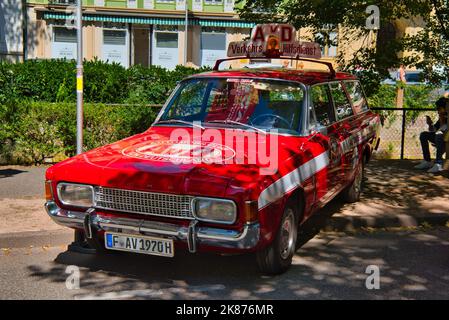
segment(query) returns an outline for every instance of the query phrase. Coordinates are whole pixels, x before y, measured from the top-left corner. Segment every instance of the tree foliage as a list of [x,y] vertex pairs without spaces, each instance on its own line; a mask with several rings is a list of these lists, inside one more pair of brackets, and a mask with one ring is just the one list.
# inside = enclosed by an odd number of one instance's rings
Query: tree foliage
[[[364,81],[372,84],[368,87],[378,89],[380,80],[388,77],[390,68],[397,68],[402,63],[408,66],[423,69],[428,80],[436,84],[448,75],[449,69],[449,12],[447,0],[394,0],[264,0],[238,0],[246,3],[237,11],[243,19],[260,23],[272,22],[287,23],[294,25],[297,30],[301,28],[308,30],[307,35],[300,35],[302,40],[316,41],[323,45],[336,45],[335,40],[325,35],[340,30],[339,41],[340,47],[350,47],[355,39],[361,40],[363,44],[355,51],[353,56],[348,57],[340,53],[337,60],[341,69],[347,71],[363,70],[361,76]],[[416,23],[425,27],[415,34],[396,34],[392,37],[388,37],[388,31],[395,22],[408,20],[411,24]],[[376,5],[380,11],[380,30],[374,30],[367,28],[367,20],[370,15],[366,8],[371,5]],[[401,53],[405,51],[412,53],[402,58]],[[324,36],[316,37],[317,32]]]

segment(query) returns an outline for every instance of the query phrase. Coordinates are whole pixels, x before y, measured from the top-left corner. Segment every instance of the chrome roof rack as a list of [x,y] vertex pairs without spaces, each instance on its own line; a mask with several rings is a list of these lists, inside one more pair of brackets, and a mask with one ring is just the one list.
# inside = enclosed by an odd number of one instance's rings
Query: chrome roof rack
[[233,57],[221,59],[218,59],[215,64],[213,69],[214,71],[218,71],[221,63],[228,61],[244,59],[255,60],[279,59],[292,60],[299,61],[303,61],[320,64],[327,66],[329,70],[331,78],[335,78],[336,74],[336,72],[334,68],[333,67],[332,63],[329,62],[312,59],[299,57],[299,56],[295,57],[283,56],[261,57],[240,56],[238,57]]

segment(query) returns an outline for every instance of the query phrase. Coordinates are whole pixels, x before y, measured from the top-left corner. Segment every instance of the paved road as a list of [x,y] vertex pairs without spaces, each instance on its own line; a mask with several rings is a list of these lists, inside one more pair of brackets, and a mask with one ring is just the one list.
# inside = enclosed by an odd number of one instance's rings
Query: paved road
[[[283,276],[269,277],[259,275],[253,261],[253,256],[233,256],[191,255],[178,252],[173,259],[117,253],[99,256],[67,252],[64,244],[69,239],[63,235],[47,234],[24,234],[23,239],[14,241],[16,247],[0,251],[0,299],[103,299],[207,299],[211,298],[240,299],[432,299],[449,299],[449,228],[442,227],[437,229],[348,235],[331,233],[320,233],[298,250],[292,268]],[[380,290],[368,290],[365,285],[367,275],[365,271],[368,265],[377,265],[380,269]],[[80,289],[68,290],[65,283],[67,277],[66,268],[73,264],[80,268]],[[4,247],[9,237],[4,237],[0,242],[0,247]]]
[[46,166],[33,167],[13,166],[0,166],[0,199],[4,198],[17,199],[40,197],[44,197],[44,186],[45,172],[47,168]]

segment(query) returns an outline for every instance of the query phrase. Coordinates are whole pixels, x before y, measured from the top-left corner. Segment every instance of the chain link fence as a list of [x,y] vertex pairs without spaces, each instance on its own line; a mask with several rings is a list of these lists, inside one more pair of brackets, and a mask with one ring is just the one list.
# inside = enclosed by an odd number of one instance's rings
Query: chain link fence
[[[438,115],[435,108],[377,108],[370,108],[373,112],[378,113],[381,117],[382,125],[380,133],[381,138],[379,147],[375,155],[376,159],[422,159],[422,152],[419,137],[421,132],[429,130],[426,121],[426,116],[430,117],[434,123],[437,121]],[[163,106],[155,103],[151,105],[145,105],[145,107],[153,108],[157,113]],[[435,156],[436,149],[431,145],[432,158]],[[125,104],[110,104],[114,106],[128,106]]]
[[[434,123],[437,121],[438,115],[434,108],[413,109],[405,108],[372,108],[373,111],[380,114],[382,123],[380,134],[381,141],[375,157],[379,159],[422,159],[422,152],[419,138],[421,132],[429,130],[426,121],[426,116],[430,117]],[[433,158],[437,150],[431,145],[431,151]]]

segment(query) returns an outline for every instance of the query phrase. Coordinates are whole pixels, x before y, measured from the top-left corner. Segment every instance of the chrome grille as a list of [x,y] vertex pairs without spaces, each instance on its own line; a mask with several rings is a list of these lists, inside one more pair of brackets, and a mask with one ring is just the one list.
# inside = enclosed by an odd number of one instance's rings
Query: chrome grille
[[158,193],[145,192],[111,188],[95,187],[95,207],[101,209],[148,215],[188,219],[193,219],[191,208],[191,204],[193,197],[189,196]]

